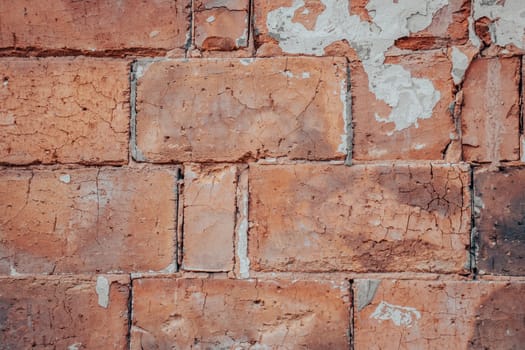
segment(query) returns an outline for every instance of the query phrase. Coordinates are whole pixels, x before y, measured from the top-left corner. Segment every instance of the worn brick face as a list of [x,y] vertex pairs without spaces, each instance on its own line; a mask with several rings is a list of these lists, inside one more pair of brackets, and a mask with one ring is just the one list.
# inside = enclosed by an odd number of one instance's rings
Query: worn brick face
[[519,159],[519,128],[520,98],[519,94],[520,70],[520,60],[516,58],[490,58],[486,59],[478,59],[473,61],[466,75],[463,87],[464,95],[464,105],[462,111],[462,131],[463,153],[465,160],[479,162],[494,162]]
[[185,47],[190,24],[190,0],[158,0],[154,1],[132,0],[119,1],[107,0],[97,0],[77,1],[73,0],[55,1],[40,1],[22,0],[18,1],[0,0],[2,10],[0,16],[0,48],[5,48],[34,51],[43,51],[78,50],[90,54],[108,50],[119,51],[138,51],[155,53],[155,49],[164,51]]
[[166,269],[174,262],[175,190],[176,176],[172,170],[146,168],[141,170],[122,168],[45,170],[9,170],[0,172],[0,273],[14,272],[24,273],[65,273],[121,271],[128,272]]
[[172,347],[187,349],[192,348],[267,348],[342,349],[347,348],[349,343],[348,335],[349,323],[348,311],[349,303],[347,282],[285,281],[250,281],[158,278],[134,280],[133,304],[134,308],[131,336],[131,349],[166,349]]
[[125,61],[110,59],[64,58],[33,59],[4,58],[0,60],[0,73],[3,83],[0,89],[0,163],[18,164],[41,163],[110,163],[118,164],[127,161],[129,118],[129,84],[128,79],[129,65]]
[[248,60],[230,59],[173,60],[141,65],[137,86],[137,144],[140,158],[152,162],[176,162],[237,161],[248,158],[275,157],[286,157],[294,159],[344,159],[346,137],[344,133],[344,97],[346,93],[346,70],[344,60],[337,59],[284,58]]
[[99,282],[97,291],[97,278],[82,276],[62,276],[58,277],[0,277],[0,350],[37,348],[42,349],[125,349],[127,329],[127,306],[129,293],[128,278],[124,276],[99,276],[107,285]]
[[525,168],[504,168],[499,171],[493,171],[482,168],[474,173],[474,181],[476,212],[476,226],[479,239],[478,269],[483,273],[490,273],[508,275],[525,275],[525,193],[521,190],[525,185]]
[[354,292],[356,307],[354,314],[354,349],[388,349],[393,347],[397,349],[520,349],[525,341],[525,329],[523,325],[523,317],[525,309],[521,301],[525,288],[525,283],[454,281],[381,280],[356,280]]
[[184,238],[183,269],[187,270],[210,271],[231,271],[233,266],[233,238],[235,226],[237,168],[233,166],[217,167],[201,167],[197,165],[186,167],[184,179]]
[[328,165],[300,164],[292,166],[250,166],[250,212],[249,251],[253,269],[257,271],[331,271],[336,270],[365,272],[378,271],[409,271],[462,272],[467,259],[467,248],[469,244],[470,216],[468,187],[469,179],[468,167],[430,164],[355,165],[351,167]]

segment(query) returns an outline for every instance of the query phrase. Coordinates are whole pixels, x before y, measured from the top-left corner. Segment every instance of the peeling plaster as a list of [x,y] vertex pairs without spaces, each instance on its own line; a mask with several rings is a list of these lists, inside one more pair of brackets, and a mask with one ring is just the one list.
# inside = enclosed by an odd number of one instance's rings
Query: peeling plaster
[[460,84],[463,80],[465,73],[468,68],[469,64],[470,64],[468,56],[463,53],[460,49],[456,47],[452,47],[452,53],[451,51],[452,61],[452,69],[451,73],[453,80],[456,85]]
[[109,303],[109,290],[110,284],[108,280],[103,276],[99,276],[97,277],[96,286],[96,292],[98,296],[98,303],[101,307],[106,308],[108,307]]
[[376,115],[376,120],[395,124],[396,131],[418,125],[417,120],[431,118],[433,109],[440,98],[440,93],[434,87],[430,80],[412,77],[409,71],[400,65],[385,64],[385,53],[394,44],[395,40],[426,28],[431,22],[434,14],[440,9],[448,4],[448,0],[407,0],[399,2],[388,0],[370,0],[366,7],[373,21],[372,23],[361,21],[359,16],[349,14],[348,0],[321,0],[326,9],[318,16],[314,29],[310,31],[300,23],[292,22],[295,11],[305,5],[304,0],[294,0],[292,7],[282,7],[268,13],[267,24],[270,35],[279,41],[279,45],[284,52],[295,54],[323,55],[326,47],[335,42],[346,39],[359,55],[369,79],[369,88],[379,100],[385,101],[393,110],[386,116]]
[[382,301],[377,307],[370,317],[376,319],[380,321],[390,320],[397,326],[412,327],[416,321],[420,319],[421,315],[419,311],[412,307],[408,307],[395,305]]
[[357,287],[357,308],[359,312],[364,308],[371,303],[381,282],[380,280],[368,280],[356,281]]

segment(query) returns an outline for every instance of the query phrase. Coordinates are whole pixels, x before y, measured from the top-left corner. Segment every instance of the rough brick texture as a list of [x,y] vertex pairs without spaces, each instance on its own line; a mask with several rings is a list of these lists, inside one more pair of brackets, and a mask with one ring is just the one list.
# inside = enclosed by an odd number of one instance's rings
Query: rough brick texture
[[164,279],[139,279],[134,282],[134,310],[131,335],[131,349],[166,349],[171,347],[182,348],[266,348],[342,349],[347,347],[349,342],[347,330],[350,322],[348,309],[350,303],[348,282],[284,281],[244,281],[188,279]]
[[158,349],[338,349],[523,349],[525,344],[523,300],[525,280],[525,101],[525,16],[523,0],[0,0],[0,350],[35,349]]

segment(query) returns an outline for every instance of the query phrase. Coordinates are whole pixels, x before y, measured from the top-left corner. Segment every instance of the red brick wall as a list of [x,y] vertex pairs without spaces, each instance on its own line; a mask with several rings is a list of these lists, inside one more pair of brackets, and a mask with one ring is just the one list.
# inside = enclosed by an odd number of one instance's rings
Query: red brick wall
[[373,0],[155,0],[18,1],[0,0],[0,349],[522,349],[525,343],[525,140],[523,133],[525,21],[522,1],[441,0],[407,1]]

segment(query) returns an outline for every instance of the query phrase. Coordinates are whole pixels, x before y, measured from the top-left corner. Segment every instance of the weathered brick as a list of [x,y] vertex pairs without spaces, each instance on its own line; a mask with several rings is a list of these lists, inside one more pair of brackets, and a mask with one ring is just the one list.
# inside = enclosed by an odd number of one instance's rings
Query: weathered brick
[[463,165],[411,164],[358,165],[350,167],[320,164],[299,164],[295,165],[250,165],[250,212],[249,251],[253,271],[355,271],[359,272],[406,271],[461,272],[466,261],[470,227],[469,188],[469,169]]
[[203,1],[199,1],[194,5],[196,9],[194,21],[195,29],[195,44],[198,48],[206,50],[216,50],[227,51],[247,47],[248,41],[248,9],[249,5],[247,0],[243,1],[213,0]]
[[112,0],[96,0],[78,1],[74,0],[54,1],[42,1],[22,0],[16,1],[0,0],[0,47],[5,49],[46,51],[69,50],[79,50],[89,54],[107,50],[114,51],[136,51],[151,52],[155,50],[165,51],[184,47],[189,33],[191,0],[158,0],[154,1],[130,0],[116,2]]
[[478,268],[481,273],[489,273],[511,275],[525,275],[525,194],[522,190],[525,186],[525,168],[503,168],[497,172],[485,169],[481,169],[475,172],[474,177],[475,203],[477,207],[475,225],[479,238],[480,244],[478,258]]
[[463,158],[468,161],[483,162],[493,162],[519,159],[519,102],[520,62],[519,58],[482,58],[473,61],[467,72],[463,86],[464,98],[464,104],[461,117],[462,123]]
[[346,282],[282,281],[175,279],[136,279],[133,284],[133,320],[131,334],[131,349],[204,348],[224,349],[228,348],[317,349],[344,349],[348,347],[349,319],[349,306],[348,287]]
[[[413,78],[419,79],[418,85],[423,79],[431,83],[433,87],[439,95],[439,100],[435,103],[431,113],[425,115],[421,112],[414,114],[415,118],[410,119],[411,111],[425,104],[424,100],[429,96],[418,96],[415,92],[416,85],[411,85],[407,88],[403,87],[398,99],[389,105],[383,100],[378,98],[371,90],[369,79],[360,61],[351,63],[352,116],[354,126],[354,137],[353,158],[360,160],[398,159],[427,159],[434,160],[443,159],[447,147],[455,136],[456,129],[449,108],[453,100],[453,84],[450,72],[452,68],[450,62],[443,53],[419,53],[415,54],[387,58],[387,64],[400,65],[410,72]],[[395,117],[387,121],[391,114]],[[389,88],[385,83],[385,88]]]
[[141,170],[124,168],[42,170],[6,170],[0,172],[0,273],[12,271],[24,273],[65,273],[122,271],[126,272],[168,269],[174,260],[175,172],[169,169],[159,169],[145,168]]
[[50,277],[0,277],[0,350],[32,348],[41,349],[125,349],[128,319],[128,313],[129,279],[125,276],[106,276],[97,277],[70,276]]
[[121,60],[103,59],[68,58],[32,59],[6,58],[0,60],[0,79],[4,79],[0,91],[0,162],[14,164],[43,163],[127,163],[128,153],[129,99],[129,63]]
[[356,280],[355,284],[354,299],[356,306],[354,310],[354,349],[445,349],[520,349],[525,342],[525,328],[522,323],[525,316],[525,308],[521,298],[525,292],[525,282],[435,281],[397,280]]
[[346,86],[346,62],[340,59],[276,58],[272,59],[229,59],[171,60],[144,64],[140,66],[137,87],[137,141],[139,158],[154,162],[174,162],[236,161],[248,158],[277,157],[316,159],[344,158],[345,148],[344,122]]
[[236,204],[236,186],[237,168],[233,166],[203,167],[196,166],[185,166],[184,187],[184,214],[183,269],[187,270],[210,271],[231,271],[233,267],[233,239],[235,226]]

